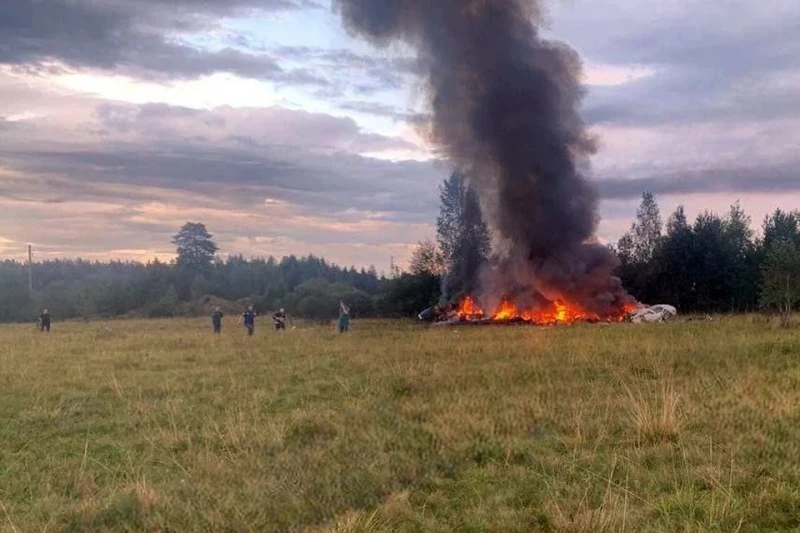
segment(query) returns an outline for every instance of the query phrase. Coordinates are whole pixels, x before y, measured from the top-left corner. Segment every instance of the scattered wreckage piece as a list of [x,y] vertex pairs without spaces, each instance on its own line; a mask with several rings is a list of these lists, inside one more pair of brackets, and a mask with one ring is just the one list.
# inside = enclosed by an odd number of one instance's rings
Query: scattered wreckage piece
[[659,323],[671,320],[673,318],[677,315],[677,309],[673,306],[665,304],[656,305],[647,307],[643,307],[631,314],[630,319],[631,323]]
[[438,320],[440,313],[437,307],[430,307],[419,313],[418,318],[420,321],[427,322],[434,322]]

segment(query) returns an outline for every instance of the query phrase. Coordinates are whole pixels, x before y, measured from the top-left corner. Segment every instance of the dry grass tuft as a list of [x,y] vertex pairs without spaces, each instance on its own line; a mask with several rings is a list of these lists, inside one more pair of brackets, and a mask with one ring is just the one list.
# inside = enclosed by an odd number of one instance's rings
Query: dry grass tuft
[[392,525],[390,521],[380,517],[378,511],[372,512],[350,512],[341,517],[332,525],[323,529],[318,530],[318,533],[384,533],[392,531]]
[[145,509],[149,509],[156,505],[160,500],[160,496],[154,487],[148,483],[144,478],[136,482],[132,488],[132,492],[141,508]]
[[625,389],[628,396],[628,407],[631,421],[636,432],[638,444],[672,442],[677,440],[680,434],[682,426],[681,413],[679,408],[681,396],[676,391],[671,380],[663,381],[659,391],[653,392],[643,391],[640,387],[633,390],[626,385]]
[[124,394],[122,387],[117,379],[116,375],[112,373],[108,377],[107,379],[109,387],[113,395],[117,398],[122,398]]
[[586,496],[577,503],[560,505],[554,500],[548,500],[545,504],[544,508],[553,529],[557,533],[617,533],[624,530],[625,516],[625,507],[624,500],[608,493],[599,507],[592,508],[589,504]]

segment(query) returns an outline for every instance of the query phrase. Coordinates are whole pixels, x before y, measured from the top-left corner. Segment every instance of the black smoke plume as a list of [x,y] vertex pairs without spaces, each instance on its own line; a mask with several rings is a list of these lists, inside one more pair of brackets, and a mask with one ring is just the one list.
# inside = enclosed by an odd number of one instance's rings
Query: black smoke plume
[[402,42],[415,49],[433,117],[432,140],[453,166],[464,173],[479,195],[494,236],[497,260],[483,275],[481,300],[489,309],[503,297],[515,298],[520,305],[540,305],[548,300],[564,299],[601,314],[611,313],[630,300],[613,274],[618,259],[603,245],[590,243],[598,223],[597,194],[584,175],[596,146],[577,111],[584,91],[581,84],[582,64],[577,54],[566,45],[541,39],[538,30],[541,19],[539,2],[532,0],[333,0],[347,28],[381,46]]

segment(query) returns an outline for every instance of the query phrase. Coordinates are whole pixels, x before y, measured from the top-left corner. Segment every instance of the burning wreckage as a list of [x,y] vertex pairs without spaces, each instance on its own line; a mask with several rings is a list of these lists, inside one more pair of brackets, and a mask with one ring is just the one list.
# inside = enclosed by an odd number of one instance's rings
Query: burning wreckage
[[332,0],[348,30],[385,49],[400,41],[415,53],[413,70],[420,78],[420,86],[429,111],[422,133],[436,148],[440,157],[465,176],[469,188],[476,194],[492,235],[493,256],[488,267],[476,268],[473,261],[461,261],[459,268],[450,268],[449,279],[457,278],[456,291],[468,291],[472,296],[456,304],[425,310],[419,318],[441,323],[523,323],[538,324],[623,321],[639,312],[640,304],[629,296],[614,273],[619,261],[613,251],[594,238],[599,220],[597,191],[589,178],[591,156],[596,152],[597,138],[588,130],[578,110],[586,90],[582,83],[582,61],[576,52],[564,43],[551,41],[540,35],[543,9],[539,0]]
[[482,307],[478,305],[472,297],[466,297],[457,305],[439,305],[427,309],[418,315],[418,320],[436,325],[555,325],[581,323],[617,323],[621,322],[644,323],[666,322],[677,315],[676,307],[664,304],[652,306],[628,304],[617,313],[606,315],[586,311],[559,301],[553,302],[547,307],[536,309],[518,309],[515,304],[504,300],[493,313],[485,313]]

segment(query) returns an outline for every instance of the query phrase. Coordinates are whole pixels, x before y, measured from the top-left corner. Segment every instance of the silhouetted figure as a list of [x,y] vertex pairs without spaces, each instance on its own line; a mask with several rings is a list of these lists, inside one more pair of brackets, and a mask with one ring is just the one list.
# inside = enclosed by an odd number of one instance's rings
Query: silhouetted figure
[[51,327],[51,318],[49,312],[49,310],[45,308],[42,312],[38,319],[39,322],[40,332],[49,332]]
[[350,319],[350,311],[349,306],[345,305],[343,301],[340,301],[339,312],[338,327],[339,333],[344,333],[349,331]]
[[285,330],[286,326],[286,316],[284,308],[280,308],[273,316],[274,325],[276,330]]
[[242,315],[241,319],[248,333],[248,336],[252,336],[254,332],[255,324],[255,319],[257,315],[252,305],[249,305],[247,309]]
[[217,306],[212,313],[211,318],[212,318],[213,332],[215,334],[220,334],[222,327],[222,322],[223,314],[219,306]]

